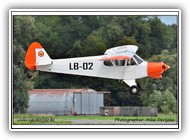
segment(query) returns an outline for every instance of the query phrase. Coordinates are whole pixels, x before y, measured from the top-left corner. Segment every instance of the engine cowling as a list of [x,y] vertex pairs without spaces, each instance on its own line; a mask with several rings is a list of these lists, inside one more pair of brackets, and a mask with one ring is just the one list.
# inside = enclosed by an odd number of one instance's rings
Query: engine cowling
[[148,62],[148,76],[154,78],[162,78],[162,73],[170,68],[171,67],[166,64],[162,62]]

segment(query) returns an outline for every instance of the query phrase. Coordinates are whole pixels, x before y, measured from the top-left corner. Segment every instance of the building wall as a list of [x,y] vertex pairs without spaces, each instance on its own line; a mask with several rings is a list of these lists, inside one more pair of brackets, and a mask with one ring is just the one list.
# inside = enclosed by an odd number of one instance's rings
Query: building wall
[[74,114],[74,112],[77,114],[99,114],[100,112],[100,107],[103,107],[103,102],[104,98],[103,97],[103,93],[97,93],[96,91],[88,89],[89,90],[81,89],[34,89],[29,92],[29,104],[28,113],[31,114],[44,114],[63,115],[69,115]]
[[100,107],[103,107],[104,106],[103,101],[103,94],[99,93],[89,93],[85,92],[87,93],[75,93],[74,96],[75,100],[74,111],[76,114],[100,114]]
[[157,108],[151,107],[134,107],[118,106],[103,106],[105,107],[100,107],[100,115],[107,116],[156,116],[158,115],[158,111]]
[[52,93],[45,91],[41,91],[44,93],[37,94],[39,93],[34,94],[30,94],[29,103],[28,113],[33,114],[52,114],[57,115],[72,114],[72,108],[73,104],[72,101],[73,97],[73,93],[72,92],[64,93],[59,93],[55,92],[53,95]]

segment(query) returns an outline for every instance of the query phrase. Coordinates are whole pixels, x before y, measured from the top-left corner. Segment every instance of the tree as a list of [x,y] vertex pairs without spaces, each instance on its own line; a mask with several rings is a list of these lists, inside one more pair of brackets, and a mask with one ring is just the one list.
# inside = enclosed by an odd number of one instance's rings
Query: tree
[[21,45],[15,46],[14,44],[13,49],[13,109],[14,113],[24,113],[27,111],[28,105],[29,96],[28,95],[28,91],[33,88],[34,84],[33,80],[32,79],[28,79],[27,76],[28,71],[25,67],[24,65],[24,61],[25,53],[26,53]]
[[153,48],[154,53],[157,54],[164,49],[170,48],[173,42],[174,37],[173,34],[174,33],[172,29],[167,27],[165,24],[163,24],[159,18],[155,17],[156,18],[151,18],[149,21],[149,22],[151,29],[150,38],[151,36],[151,44]]
[[171,112],[176,113],[177,108],[175,107],[177,107],[176,100],[172,93],[168,90],[163,91],[163,92],[155,90],[154,90],[152,94],[151,93],[149,97],[148,100],[149,98],[148,106],[154,107],[158,108],[158,111],[163,113],[167,113],[166,114]]
[[121,27],[122,26],[120,26],[117,24],[111,23],[113,24],[108,24],[104,29],[104,36],[106,39],[106,43],[107,41],[108,46],[115,46],[118,39],[119,41],[124,35],[123,36],[123,31]]
[[13,63],[14,65],[23,66],[24,62],[25,54],[26,53],[21,45],[15,46],[14,44],[13,49]]
[[137,45],[138,44],[136,40],[134,39],[136,38],[130,37],[125,36],[115,44],[118,46],[125,45]]
[[13,85],[13,112],[16,113],[25,113],[27,111],[28,105],[28,99],[29,101],[28,92],[28,87],[27,87],[24,79],[23,72],[21,69],[22,68],[19,68],[14,65],[13,66],[13,80],[14,78]]
[[104,53],[105,49],[106,51],[106,46],[102,40],[100,40],[102,39],[94,35],[89,35],[85,41],[85,48],[84,48],[86,51],[86,53],[84,54],[89,55],[93,55],[91,56],[95,55],[99,55],[103,53]]
[[158,111],[161,112],[161,110],[160,106],[162,105],[162,101],[163,97],[162,96],[162,92],[160,91],[154,90],[152,94],[151,93],[148,99],[148,106],[154,107],[158,108]]
[[170,113],[171,112],[176,113],[177,109],[177,105],[176,100],[172,93],[168,90],[165,90],[163,93],[163,99],[161,107],[163,113]]
[[31,16],[14,16],[13,21],[14,25],[13,23],[13,37],[14,45],[22,45],[25,51],[27,49],[28,45],[32,42],[34,38],[33,38],[35,34],[34,31],[35,33],[35,18]]

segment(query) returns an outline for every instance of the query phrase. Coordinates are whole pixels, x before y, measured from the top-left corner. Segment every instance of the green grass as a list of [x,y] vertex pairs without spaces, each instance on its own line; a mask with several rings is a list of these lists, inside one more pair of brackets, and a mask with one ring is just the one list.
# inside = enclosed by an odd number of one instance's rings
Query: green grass
[[40,125],[47,124],[72,124],[72,120],[113,120],[114,122],[115,118],[124,119],[143,119],[143,120],[150,119],[155,119],[153,120],[162,119],[173,119],[175,123],[177,120],[176,114],[160,114],[156,117],[144,116],[109,116],[62,116],[44,115],[38,115],[20,114],[14,114],[13,118],[13,124],[18,125],[29,125],[40,124]]

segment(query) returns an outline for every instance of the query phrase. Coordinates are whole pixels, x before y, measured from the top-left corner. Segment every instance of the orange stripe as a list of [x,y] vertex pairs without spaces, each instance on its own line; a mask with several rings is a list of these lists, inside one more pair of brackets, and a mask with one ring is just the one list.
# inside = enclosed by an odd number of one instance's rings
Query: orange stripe
[[99,60],[129,60],[131,58],[127,56],[112,56],[110,57],[106,57]]
[[37,42],[33,42],[29,47],[26,54],[25,59],[25,65],[28,69],[35,70],[36,70],[36,58],[35,49],[38,48],[44,48]]

